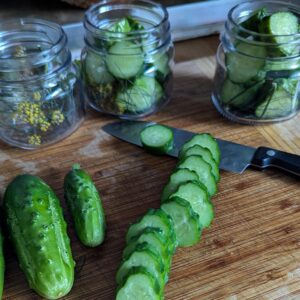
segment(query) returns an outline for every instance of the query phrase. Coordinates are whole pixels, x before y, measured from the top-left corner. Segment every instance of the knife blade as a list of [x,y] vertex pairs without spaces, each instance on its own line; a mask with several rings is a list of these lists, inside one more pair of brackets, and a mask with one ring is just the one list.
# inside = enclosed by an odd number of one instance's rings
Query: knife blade
[[[276,167],[294,174],[300,177],[300,156],[265,147],[256,148],[220,139],[216,139],[221,151],[221,158],[220,167],[221,169],[235,173],[243,173],[247,167],[252,166],[262,169],[269,167]],[[107,133],[126,142],[142,147],[140,139],[140,132],[146,127],[157,123],[154,122],[137,121],[119,121],[105,125],[102,129]],[[178,157],[179,151],[183,144],[192,138],[196,133],[168,126],[173,131],[174,137],[174,145],[172,149],[165,154],[174,157]]]

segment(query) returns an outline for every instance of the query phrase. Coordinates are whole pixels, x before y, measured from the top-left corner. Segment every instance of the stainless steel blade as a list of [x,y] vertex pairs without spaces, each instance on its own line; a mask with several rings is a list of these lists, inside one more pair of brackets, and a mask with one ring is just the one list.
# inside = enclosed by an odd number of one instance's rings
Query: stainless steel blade
[[[221,151],[221,159],[220,168],[224,170],[236,173],[241,173],[249,166],[256,150],[256,148],[251,147],[227,141],[219,139],[217,141]],[[135,121],[121,121],[105,125],[102,129],[106,132],[120,139],[125,141],[136,145],[142,147],[140,139],[140,134],[141,130],[150,125],[155,124],[155,122]],[[169,127],[173,130],[174,136],[174,148],[166,154],[173,157],[178,157],[179,150],[183,144],[193,137],[196,133],[191,132],[180,129]]]

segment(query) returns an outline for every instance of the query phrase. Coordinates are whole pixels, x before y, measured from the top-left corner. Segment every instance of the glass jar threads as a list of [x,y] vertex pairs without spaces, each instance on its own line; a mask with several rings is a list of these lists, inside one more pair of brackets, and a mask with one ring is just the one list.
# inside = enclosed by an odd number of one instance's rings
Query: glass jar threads
[[0,139],[9,144],[26,149],[34,149],[57,141],[68,135],[76,129],[83,118],[84,110],[78,79],[78,73],[72,64],[71,54],[68,48],[66,35],[59,25],[47,21],[36,19],[20,19],[0,23]]
[[287,2],[273,1],[254,1],[240,4],[235,7],[229,12],[228,17],[217,54],[217,67],[214,80],[213,103],[220,113],[231,120],[248,124],[254,124],[283,121],[295,116],[300,108],[300,91],[299,87],[300,73],[300,40],[299,25],[300,7]]
[[170,27],[167,10],[160,5],[150,1],[142,0],[138,1],[103,1],[87,10],[84,23],[85,29],[85,42],[86,46],[82,53],[82,74],[85,90],[89,104],[98,111],[106,113],[127,119],[136,119],[151,114],[163,106],[169,100],[172,87],[172,71],[174,52],[170,31]]

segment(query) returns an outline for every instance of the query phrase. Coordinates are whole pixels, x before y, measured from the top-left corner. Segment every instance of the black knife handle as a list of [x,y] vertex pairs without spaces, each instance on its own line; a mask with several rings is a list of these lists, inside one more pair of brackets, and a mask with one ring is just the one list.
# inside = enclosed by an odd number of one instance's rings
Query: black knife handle
[[259,147],[255,153],[251,163],[254,166],[263,169],[271,167],[279,168],[283,170],[291,173],[295,175],[300,176],[300,156],[265,147]]

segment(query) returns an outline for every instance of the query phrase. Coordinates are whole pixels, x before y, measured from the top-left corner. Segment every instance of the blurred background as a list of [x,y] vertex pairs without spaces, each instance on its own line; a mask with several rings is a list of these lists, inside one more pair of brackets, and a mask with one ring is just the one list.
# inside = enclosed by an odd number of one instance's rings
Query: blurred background
[[[63,24],[70,22],[76,22],[81,21],[84,13],[84,8],[88,7],[92,2],[99,2],[96,0],[29,0],[0,0],[0,20],[7,19],[13,17],[33,17],[46,18],[53,21]],[[192,0],[188,1],[180,0],[165,0],[161,1],[157,1],[167,6],[190,3],[195,2],[204,2],[206,1]]]

